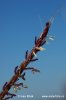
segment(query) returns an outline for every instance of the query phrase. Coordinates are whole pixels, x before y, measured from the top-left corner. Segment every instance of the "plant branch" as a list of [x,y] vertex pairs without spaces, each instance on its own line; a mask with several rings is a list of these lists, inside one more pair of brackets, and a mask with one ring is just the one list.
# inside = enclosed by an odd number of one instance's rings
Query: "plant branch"
[[[17,84],[15,83],[20,79],[18,78],[23,78],[21,79],[25,80],[25,73],[23,73],[24,71],[29,69],[35,72],[41,72],[37,69],[28,67],[27,65],[31,62],[38,60],[39,59],[34,59],[35,55],[36,57],[37,52],[41,51],[42,50],[41,47],[43,45],[46,43],[46,37],[48,33],[50,26],[51,22],[47,22],[44,30],[41,34],[39,38],[37,39],[35,36],[35,45],[32,50],[31,50],[29,54],[28,53],[28,49],[26,52],[25,56],[25,60],[21,63],[19,67],[17,66],[15,67],[14,72],[15,73],[12,77],[8,83],[7,81],[3,87],[2,92],[0,94],[0,100],[6,100],[12,98],[14,98],[12,97],[17,95],[13,94],[11,94],[10,95],[9,90],[14,86],[18,87],[17,86],[19,87],[21,84],[23,87],[23,83]],[[11,97],[8,96],[9,94],[10,96]]]

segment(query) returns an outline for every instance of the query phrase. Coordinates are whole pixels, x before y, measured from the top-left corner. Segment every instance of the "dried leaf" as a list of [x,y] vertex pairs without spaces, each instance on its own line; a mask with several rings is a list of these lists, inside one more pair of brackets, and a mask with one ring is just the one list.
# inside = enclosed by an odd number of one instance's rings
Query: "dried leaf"
[[36,58],[37,56],[35,52],[34,51],[33,54]]
[[28,55],[28,50],[27,50],[25,55],[25,59],[27,59]]
[[3,90],[4,90],[6,86],[8,83],[9,82],[5,82],[4,87],[3,85]]
[[16,66],[14,70],[15,75],[16,74],[18,69],[18,66]]
[[35,59],[29,60],[32,62],[39,60],[37,58]]
[[37,42],[37,37],[35,35],[35,46]]
[[41,51],[45,50],[45,48],[41,47],[36,47],[36,50]]

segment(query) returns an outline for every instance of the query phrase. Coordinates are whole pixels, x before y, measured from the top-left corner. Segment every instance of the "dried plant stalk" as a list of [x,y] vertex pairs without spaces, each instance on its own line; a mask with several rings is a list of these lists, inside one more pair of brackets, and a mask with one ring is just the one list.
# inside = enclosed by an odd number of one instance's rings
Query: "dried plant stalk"
[[42,44],[43,46],[46,42],[46,37],[48,33],[51,23],[50,20],[48,23],[47,21],[45,28],[38,39],[35,37],[35,45],[31,51],[30,52],[29,54],[27,49],[25,56],[25,61],[22,62],[19,67],[17,66],[16,66],[14,71],[15,75],[10,79],[10,81],[5,83],[3,87],[2,92],[0,94],[0,100],[6,100],[14,97],[15,96],[17,95],[15,94],[13,94],[9,93],[9,91],[14,85],[14,90],[16,90],[16,88],[21,89],[19,87],[21,86],[25,88],[28,88],[24,86],[23,83],[18,83],[20,84],[15,83],[20,79],[18,78],[23,78],[21,79],[25,80],[25,72],[23,71],[28,70],[30,70],[34,72],[41,72],[39,70],[32,67],[33,68],[31,68],[27,66],[30,62],[33,62],[39,59],[36,58],[35,60],[34,57],[36,56],[37,52],[44,50],[42,48]]

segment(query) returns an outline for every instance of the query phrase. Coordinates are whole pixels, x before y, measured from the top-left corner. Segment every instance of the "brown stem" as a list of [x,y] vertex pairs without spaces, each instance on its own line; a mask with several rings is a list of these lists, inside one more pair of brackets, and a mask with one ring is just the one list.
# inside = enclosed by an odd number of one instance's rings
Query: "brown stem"
[[[34,59],[32,58],[36,55],[33,54],[35,54],[39,51],[36,50],[36,47],[39,47],[43,45],[41,44],[45,42],[44,41],[48,33],[50,26],[50,22],[48,22],[47,21],[46,26],[43,32],[39,38],[37,40],[35,36],[35,45],[29,54],[28,55],[28,50],[26,53],[25,59],[26,57],[25,61],[22,62],[18,69],[19,70],[16,70],[17,68],[15,70],[15,75],[13,76],[12,77],[8,83],[5,87],[0,94],[0,100],[7,100],[5,99],[4,99],[7,94],[8,96],[8,92],[18,79],[20,75],[20,73],[21,75],[29,63]],[[36,70],[34,68],[31,70]],[[36,71],[38,71],[37,69]],[[9,100],[9,97],[8,98]]]

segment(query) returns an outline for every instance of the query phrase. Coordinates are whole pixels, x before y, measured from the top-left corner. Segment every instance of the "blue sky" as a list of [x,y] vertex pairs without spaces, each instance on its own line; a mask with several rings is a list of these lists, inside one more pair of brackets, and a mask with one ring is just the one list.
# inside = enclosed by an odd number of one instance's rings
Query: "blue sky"
[[[42,24],[43,28],[46,22],[46,21],[50,20],[51,17],[56,14],[56,13],[59,9],[60,11],[56,17],[49,31],[49,34],[54,35],[55,35],[55,40],[53,41],[49,41],[49,44],[45,45],[46,51],[38,53],[38,55],[39,61],[36,62],[29,65],[29,66],[33,66],[40,69],[41,73],[36,73],[38,74],[33,75],[30,71],[26,73],[26,78],[25,85],[26,83],[29,87],[28,89],[24,89],[23,91],[18,92],[18,94],[32,94],[36,95],[37,98],[39,94],[39,97],[44,94],[50,94],[54,93],[56,94],[60,94],[61,89],[62,85],[66,80],[65,81],[66,75],[66,35],[66,27],[65,29],[66,23],[66,4],[66,0],[0,0],[0,91],[2,88],[3,84],[7,81],[9,81],[11,77],[14,73],[14,69],[16,65],[20,65],[20,64],[24,59],[25,51],[28,49],[30,51],[34,44],[34,38],[35,36],[39,36],[42,31],[40,20],[41,19]],[[14,100],[16,100],[15,98]]]

